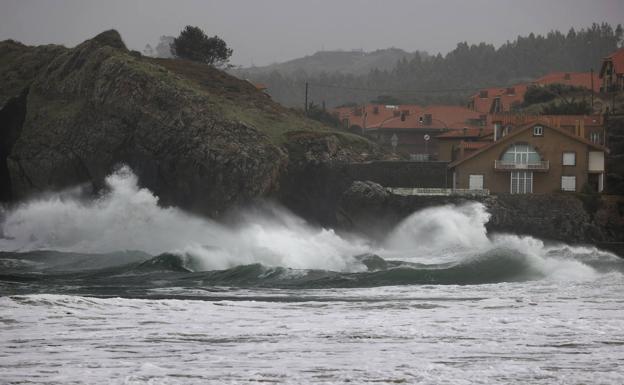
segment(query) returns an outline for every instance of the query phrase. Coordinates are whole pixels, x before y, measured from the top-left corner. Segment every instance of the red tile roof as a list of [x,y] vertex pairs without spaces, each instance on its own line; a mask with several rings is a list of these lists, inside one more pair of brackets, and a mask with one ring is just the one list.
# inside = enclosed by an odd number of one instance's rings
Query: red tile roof
[[[498,87],[483,89],[471,97],[472,108],[476,111],[483,113],[490,113],[495,98],[499,98],[501,111],[507,112],[511,110],[514,104],[523,102],[527,88],[531,85],[540,85],[561,84],[592,89],[592,79],[591,72],[580,73],[578,72],[557,72],[545,75],[529,83],[522,83],[507,87]],[[594,91],[598,91],[600,87],[600,82],[598,74],[594,74],[593,79],[593,85]],[[487,97],[480,97],[486,92]],[[513,93],[509,92],[513,90]]]
[[[476,121],[480,119],[480,114],[477,112],[464,107],[458,106],[435,105],[424,107],[416,105],[404,105],[390,106],[374,104],[368,104],[364,106],[338,108],[333,110],[334,114],[341,120],[347,118],[349,119],[349,126],[358,126],[367,129],[419,129],[434,128],[438,129],[445,128],[451,129],[456,128],[471,127],[470,120]],[[431,124],[425,124],[427,114],[431,114]]]
[[610,61],[613,63],[613,67],[616,74],[624,74],[624,48],[621,48],[603,59],[603,64],[600,73],[600,77],[603,77],[604,65],[605,62]]
[[[499,98],[500,100],[502,111],[510,111],[514,104],[523,102],[528,84],[517,84],[510,87],[497,87],[484,89],[471,97],[474,110],[483,113],[489,113],[492,107],[492,104],[495,98]],[[487,97],[481,97],[482,93],[487,93]]]
[[555,73],[551,73],[541,77],[533,81],[534,84],[544,85],[557,84],[561,84],[578,87],[582,87],[591,90],[593,85],[593,90],[597,92],[600,87],[600,82],[598,74],[593,74],[593,84],[592,81],[592,77],[591,72],[585,72],[581,73],[577,72],[557,72]]

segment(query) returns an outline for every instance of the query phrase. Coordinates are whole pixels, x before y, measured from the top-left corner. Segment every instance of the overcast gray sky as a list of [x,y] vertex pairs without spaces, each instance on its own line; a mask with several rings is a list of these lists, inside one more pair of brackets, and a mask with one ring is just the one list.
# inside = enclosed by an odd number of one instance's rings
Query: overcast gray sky
[[578,28],[605,21],[614,24],[624,22],[624,0],[367,0],[65,0],[0,0],[0,40],[11,38],[29,44],[56,43],[72,46],[106,29],[114,28],[119,31],[130,48],[141,50],[148,43],[155,45],[160,35],[177,35],[185,25],[198,25],[209,35],[220,35],[234,50],[232,64],[248,66],[269,64],[307,55],[323,49],[363,49],[367,51],[395,46],[409,51],[419,50],[447,53],[460,41],[475,43],[483,41],[498,45],[530,32],[545,33],[552,29],[566,31],[571,27]]

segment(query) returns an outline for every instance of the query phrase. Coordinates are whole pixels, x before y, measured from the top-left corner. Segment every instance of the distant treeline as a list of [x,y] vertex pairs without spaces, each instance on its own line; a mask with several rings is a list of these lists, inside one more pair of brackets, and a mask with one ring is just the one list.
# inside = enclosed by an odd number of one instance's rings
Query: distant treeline
[[440,54],[433,56],[416,55],[411,59],[400,59],[392,70],[373,70],[365,75],[355,75],[335,73],[323,73],[316,75],[309,75],[302,71],[289,75],[285,75],[275,71],[267,74],[255,74],[239,72],[239,76],[268,85],[270,95],[277,101],[288,106],[304,108],[305,82],[309,82],[309,101],[318,104],[324,103],[329,107],[353,103],[366,103],[381,96],[393,98],[405,103],[431,104],[435,103],[456,104],[465,104],[467,99],[476,89],[493,86],[504,86],[537,78],[551,72],[567,71],[578,72],[599,71],[602,58],[621,46],[624,30],[620,24],[615,28],[605,23],[578,30],[571,29],[567,34],[553,31],[544,36],[531,33],[504,44],[497,49],[491,44],[481,43],[475,46],[461,41],[454,50],[444,56]]

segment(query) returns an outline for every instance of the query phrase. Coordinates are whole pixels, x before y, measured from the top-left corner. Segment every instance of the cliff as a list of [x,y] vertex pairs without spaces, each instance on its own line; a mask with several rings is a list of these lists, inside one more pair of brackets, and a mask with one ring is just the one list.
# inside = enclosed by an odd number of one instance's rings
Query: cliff
[[[285,175],[293,176],[307,166],[291,160],[293,151],[309,155],[307,160],[316,162],[351,161],[361,159],[360,153],[376,151],[370,143],[361,138],[331,130],[275,103],[251,84],[204,65],[179,60],[146,58],[127,50],[117,31],[107,31],[71,49],[59,46],[29,47],[13,41],[0,42],[0,141],[0,201],[16,201],[40,192],[86,183],[98,190],[105,176],[121,163],[127,164],[137,173],[141,185],[154,191],[164,204],[171,204],[212,216],[231,206],[247,202],[258,197],[278,194]],[[314,144],[320,141],[332,145],[319,148]]]

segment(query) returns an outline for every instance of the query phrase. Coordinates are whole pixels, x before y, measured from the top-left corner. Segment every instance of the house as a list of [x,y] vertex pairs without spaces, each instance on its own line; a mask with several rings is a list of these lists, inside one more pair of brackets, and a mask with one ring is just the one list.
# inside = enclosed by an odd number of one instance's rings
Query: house
[[528,194],[533,193],[551,193],[557,191],[580,191],[586,184],[600,193],[604,187],[604,160],[607,149],[563,128],[559,128],[539,122],[532,122],[516,128],[511,132],[501,137],[494,131],[494,141],[482,147],[463,158],[449,164],[449,169],[452,175],[452,185],[454,189],[488,190],[494,193]]
[[352,132],[363,134],[385,146],[393,148],[396,152],[408,155],[415,160],[435,160],[439,159],[439,153],[437,136],[443,132],[460,129],[480,127],[484,125],[486,116],[460,106],[451,106],[437,105],[424,107],[416,105],[388,105],[369,104],[362,106],[337,108],[333,110],[334,115]]
[[554,84],[559,84],[599,91],[600,78],[591,72],[554,72],[541,77],[530,82],[517,84],[509,87],[499,87],[483,89],[471,96],[468,107],[473,110],[482,113],[499,113],[512,111],[523,103],[527,89],[532,86],[544,86]]
[[518,84],[508,87],[499,87],[483,89],[471,97],[468,108],[483,114],[506,112],[512,111],[515,107],[520,105],[524,100],[524,95],[529,85],[530,84]]
[[600,92],[619,92],[624,91],[624,48],[621,48],[603,59],[599,75],[601,82]]
[[514,131],[516,127],[522,126],[529,123],[540,122],[553,127],[563,129],[571,133],[579,136],[596,144],[606,146],[606,134],[603,115],[543,115],[521,114],[489,114],[487,121],[488,126],[494,127],[494,134],[496,138],[500,138]]
[[485,127],[473,128],[465,127],[461,129],[450,130],[437,136],[439,153],[438,160],[451,162],[465,157],[471,153],[489,144],[493,141],[493,129]]
[[580,88],[584,88],[588,90],[592,90],[595,92],[599,91],[600,80],[598,75],[591,72],[553,72],[534,80],[531,84],[536,85],[544,86],[553,84],[557,84]]

